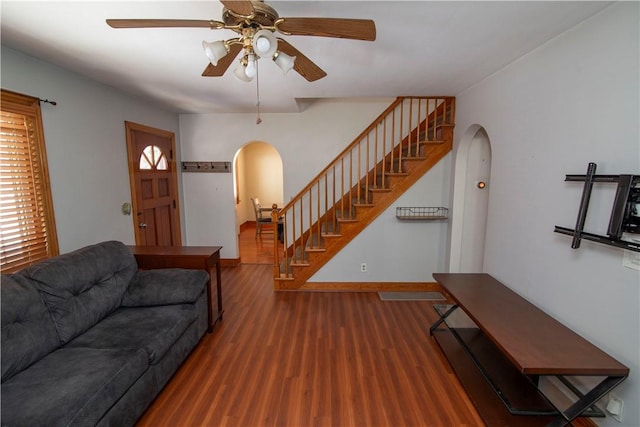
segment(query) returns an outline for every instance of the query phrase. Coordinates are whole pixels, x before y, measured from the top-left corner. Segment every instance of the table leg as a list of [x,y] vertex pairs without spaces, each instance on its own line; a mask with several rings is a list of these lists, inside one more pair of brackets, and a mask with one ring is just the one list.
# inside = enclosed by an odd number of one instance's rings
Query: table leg
[[591,390],[585,395],[564,411],[562,418],[559,418],[549,424],[548,427],[561,427],[567,425],[594,404],[608,392],[614,388],[624,380],[627,376],[609,376]]

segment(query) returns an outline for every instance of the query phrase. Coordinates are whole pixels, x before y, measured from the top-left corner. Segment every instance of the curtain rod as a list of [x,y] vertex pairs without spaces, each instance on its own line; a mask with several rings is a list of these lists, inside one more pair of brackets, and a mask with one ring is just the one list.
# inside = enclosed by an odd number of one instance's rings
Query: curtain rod
[[48,100],[49,99],[44,99],[38,98],[40,102],[48,103],[54,106],[58,105],[57,104],[57,102]]

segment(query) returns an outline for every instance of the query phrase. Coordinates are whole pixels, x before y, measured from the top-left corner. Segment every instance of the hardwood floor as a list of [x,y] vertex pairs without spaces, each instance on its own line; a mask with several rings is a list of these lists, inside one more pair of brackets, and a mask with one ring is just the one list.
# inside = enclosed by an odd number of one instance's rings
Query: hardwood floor
[[[256,233],[255,224],[244,224],[241,228],[239,239],[239,250],[241,263],[246,264],[273,264],[274,243],[273,234],[270,230],[266,230],[256,238]],[[283,249],[280,243],[279,248]]]
[[138,426],[378,426],[483,426],[482,422],[436,345],[429,336],[429,326],[437,319],[429,301],[382,302],[376,293],[286,292],[274,293],[270,265],[243,264],[238,267],[222,269],[225,317],[212,334],[207,334],[139,422]]

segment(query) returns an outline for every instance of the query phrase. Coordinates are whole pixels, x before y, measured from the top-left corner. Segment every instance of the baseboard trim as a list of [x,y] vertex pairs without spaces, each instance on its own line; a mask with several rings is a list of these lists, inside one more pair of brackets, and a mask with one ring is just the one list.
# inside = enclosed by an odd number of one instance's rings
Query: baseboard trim
[[256,226],[256,222],[254,221],[247,221],[240,225],[239,230],[241,232],[246,231],[247,229],[254,228],[254,230]]
[[229,259],[222,258],[220,261],[221,263],[221,267],[235,267],[239,266],[241,262],[241,258]]
[[426,291],[443,292],[443,290],[437,282],[306,282],[297,290],[312,291],[331,291],[335,292],[339,291],[350,292],[368,292],[391,291]]

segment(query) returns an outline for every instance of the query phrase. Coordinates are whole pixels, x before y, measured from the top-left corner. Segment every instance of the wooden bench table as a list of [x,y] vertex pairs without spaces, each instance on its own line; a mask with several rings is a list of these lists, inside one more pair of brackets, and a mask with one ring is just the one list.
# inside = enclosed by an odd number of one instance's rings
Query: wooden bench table
[[[441,317],[431,328],[431,333],[450,363],[487,425],[492,426],[564,426],[579,416],[605,416],[594,404],[629,375],[628,368],[523,298],[488,274],[436,274],[432,275],[455,304],[435,306]],[[560,409],[538,387],[541,376],[554,377],[575,396],[566,408]],[[581,392],[570,378],[574,377],[598,377],[591,389]]]
[[[161,246],[127,246],[136,258],[139,268],[144,269],[174,268],[197,269],[205,270],[209,275],[207,285],[208,317],[208,331],[212,332],[216,322],[222,319],[223,314],[221,284],[220,254],[221,246],[181,246],[177,247]],[[216,275],[217,299],[217,310],[214,309],[213,302],[211,296],[211,284],[214,268]]]

